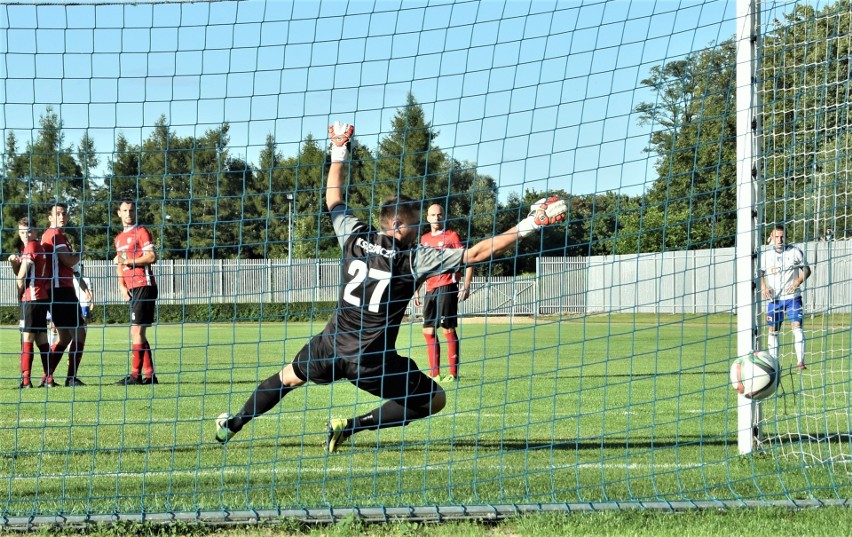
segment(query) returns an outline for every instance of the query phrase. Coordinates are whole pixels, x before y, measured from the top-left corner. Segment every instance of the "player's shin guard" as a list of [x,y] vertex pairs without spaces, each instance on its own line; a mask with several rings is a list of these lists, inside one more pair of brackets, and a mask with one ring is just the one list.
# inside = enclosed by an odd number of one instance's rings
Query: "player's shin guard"
[[48,363],[47,380],[52,380],[55,371],[61,361],[63,354],[68,345],[64,345],[57,341],[51,348],[48,357]]
[[29,381],[31,375],[31,371],[34,358],[34,346],[33,342],[23,342],[23,346],[21,356],[21,369],[22,379],[25,381]]
[[44,375],[42,376],[45,378],[47,377],[49,370],[49,355],[52,347],[48,344],[40,344],[38,346]]
[[68,355],[69,354],[68,362],[67,377],[70,378],[76,378],[82,358],[84,349],[84,343],[74,340],[69,347]]
[[427,346],[427,355],[428,357],[430,370],[429,375],[431,377],[436,377],[440,375],[440,345],[435,334],[424,334]]
[[140,376],[143,368],[144,352],[144,344],[132,344],[131,357],[132,357],[131,364],[130,375],[137,378]]
[[348,421],[344,438],[361,431],[368,430],[373,430],[404,426],[413,421],[425,418],[432,414],[430,407],[423,408],[411,405],[405,405],[393,400],[388,400],[380,407],[368,413]]
[[154,367],[152,351],[149,342],[145,341],[142,345],[142,370],[144,374],[145,378],[151,379],[154,375]]
[[803,331],[801,327],[794,327],[792,329],[794,340],[794,348],[797,359],[797,364],[804,364],[805,348],[805,337]]
[[779,355],[779,340],[777,331],[770,331],[767,335],[768,347],[768,351],[773,358],[778,359]]
[[451,376],[457,379],[459,375],[458,373],[460,345],[456,330],[446,331],[445,334],[448,351],[448,363]]
[[253,394],[247,400],[239,414],[229,419],[227,425],[230,430],[234,432],[238,432],[252,419],[267,412],[276,406],[286,394],[294,388],[283,385],[278,372],[277,372],[260,383]]

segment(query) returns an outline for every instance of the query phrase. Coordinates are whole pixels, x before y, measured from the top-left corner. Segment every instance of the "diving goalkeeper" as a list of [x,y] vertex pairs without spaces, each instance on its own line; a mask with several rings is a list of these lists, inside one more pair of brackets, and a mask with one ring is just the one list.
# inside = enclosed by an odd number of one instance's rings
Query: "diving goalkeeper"
[[388,199],[381,208],[377,229],[356,219],[345,203],[344,165],[348,160],[354,125],[336,123],[329,127],[331,142],[331,163],[327,178],[326,203],[343,255],[342,279],[338,307],[323,331],[311,339],[283,369],[262,381],[236,415],[221,414],[216,420],[216,441],[227,442],[254,418],[271,410],[292,390],[309,382],[325,384],[344,379],[361,389],[385,400],[382,405],[360,416],[331,419],[327,426],[326,450],[333,453],[347,439],[359,432],[407,425],[413,421],[425,418],[443,409],[446,401],[443,388],[424,373],[413,360],[397,354],[396,341],[405,311],[416,289],[431,275],[459,271],[464,265],[488,261],[544,227],[564,221],[567,210],[565,202],[557,197],[543,199],[533,205],[528,216],[506,232],[478,243],[469,249],[441,249],[416,246],[420,235],[420,202],[403,197]]

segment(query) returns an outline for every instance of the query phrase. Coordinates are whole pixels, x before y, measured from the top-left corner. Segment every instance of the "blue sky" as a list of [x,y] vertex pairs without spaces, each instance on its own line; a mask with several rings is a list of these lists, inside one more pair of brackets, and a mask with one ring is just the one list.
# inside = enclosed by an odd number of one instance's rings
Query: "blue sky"
[[650,68],[735,35],[734,0],[682,1],[465,1],[252,1],[211,3],[39,5],[27,3],[0,5],[0,80],[0,121],[4,138],[13,129],[21,147],[37,133],[39,116],[51,104],[64,122],[67,144],[77,144],[86,129],[94,139],[104,164],[119,132],[135,144],[145,138],[160,115],[165,113],[172,129],[183,135],[198,134],[229,121],[231,152],[254,163],[268,133],[274,135],[284,155],[293,155],[306,134],[324,138],[327,123],[336,119],[356,123],[359,141],[372,147],[390,128],[390,119],[412,91],[439,133],[438,145],[459,160],[477,162],[481,171],[498,179],[502,196],[527,189],[562,188],[577,194],[612,190],[636,195],[654,181],[653,158],[641,150],[648,145],[649,126],[639,127],[633,108],[655,96],[640,86]]

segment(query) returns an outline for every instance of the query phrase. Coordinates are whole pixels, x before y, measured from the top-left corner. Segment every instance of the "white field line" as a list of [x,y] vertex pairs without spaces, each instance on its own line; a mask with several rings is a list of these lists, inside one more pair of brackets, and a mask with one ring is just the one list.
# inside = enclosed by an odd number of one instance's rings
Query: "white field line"
[[[259,470],[255,468],[250,471],[245,467],[224,467],[219,469],[207,468],[195,470],[151,470],[136,472],[103,472],[92,474],[45,474],[36,476],[0,474],[0,479],[32,480],[97,480],[107,478],[141,478],[147,481],[157,478],[226,476],[239,475],[250,475],[258,477],[270,475],[290,475],[315,474],[324,475],[331,474],[361,476],[373,473],[384,473],[422,471],[448,473],[446,462],[435,466],[321,466],[304,466],[293,468],[289,467]],[[582,463],[577,465],[568,465],[550,466],[549,470],[556,471],[577,469],[582,470],[642,470],[646,471],[659,470],[688,470],[711,466],[713,465],[680,465],[669,463],[652,464],[642,463],[621,464],[617,463]],[[499,471],[506,470],[504,466],[466,464],[462,471],[475,468],[479,470]]]

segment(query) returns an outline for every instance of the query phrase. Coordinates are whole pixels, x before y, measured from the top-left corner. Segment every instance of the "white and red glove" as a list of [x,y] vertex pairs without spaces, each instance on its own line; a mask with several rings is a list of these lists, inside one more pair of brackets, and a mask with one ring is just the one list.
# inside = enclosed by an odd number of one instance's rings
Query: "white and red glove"
[[347,123],[336,122],[329,126],[328,130],[331,144],[330,145],[331,162],[343,162],[348,160],[350,150],[352,146],[354,131],[354,126]]
[[519,237],[525,237],[545,226],[551,225],[565,221],[568,209],[565,201],[556,196],[547,198],[543,198],[531,205],[531,210],[528,216],[524,219],[520,221],[517,227]]

